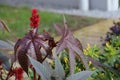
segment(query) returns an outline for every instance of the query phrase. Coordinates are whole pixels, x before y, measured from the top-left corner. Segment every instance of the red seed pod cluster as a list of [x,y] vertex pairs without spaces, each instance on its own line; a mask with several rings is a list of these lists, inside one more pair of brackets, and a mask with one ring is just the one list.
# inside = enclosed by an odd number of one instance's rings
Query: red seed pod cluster
[[38,14],[38,10],[37,9],[33,9],[32,12],[32,16],[30,18],[30,26],[33,28],[37,28],[39,25],[40,18]]
[[23,80],[23,74],[24,72],[22,68],[20,67],[18,67],[10,71],[10,76],[15,75],[15,80]]

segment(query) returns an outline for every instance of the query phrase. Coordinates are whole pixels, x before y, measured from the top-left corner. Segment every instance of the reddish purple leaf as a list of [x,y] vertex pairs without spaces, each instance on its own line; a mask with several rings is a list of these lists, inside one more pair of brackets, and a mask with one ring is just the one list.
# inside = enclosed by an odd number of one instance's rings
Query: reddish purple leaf
[[22,49],[18,54],[18,61],[21,66],[26,73],[28,74],[28,58],[26,54],[28,52],[24,49]]
[[62,31],[60,27],[60,25],[56,24],[54,24],[54,26],[57,32],[62,35]]
[[[42,55],[40,51],[41,46],[36,42],[33,42],[33,46],[35,53],[36,54],[32,54],[37,56],[36,57],[39,62],[42,62],[42,58],[43,60]],[[32,56],[32,57],[33,57],[34,56]]]
[[79,48],[81,48],[79,49],[83,51],[83,47],[81,43],[77,38],[76,41],[77,45],[75,45]]
[[[31,30],[21,39],[19,39],[15,45],[14,50],[15,50],[15,54],[16,60],[17,58],[21,66],[26,73],[28,72],[28,65],[29,67],[28,63],[28,59],[26,55],[26,54],[30,56],[35,59],[41,63],[45,60],[48,55],[52,55],[52,50],[56,45],[56,43],[55,43],[53,38],[48,34],[50,33],[44,32],[44,34],[40,35],[38,35],[36,27],[35,29]],[[43,59],[43,56],[41,52],[41,48],[45,50],[47,54],[46,55]]]
[[55,26],[59,33],[60,32],[61,33],[62,32],[61,36],[62,34],[62,37],[58,42],[56,50],[56,54],[59,54],[62,50],[63,52],[63,49],[67,48],[69,51],[69,56],[71,68],[71,72],[73,73],[73,69],[72,71],[73,67],[75,67],[75,60],[74,59],[76,54],[80,57],[82,61],[86,68],[87,69],[88,69],[88,65],[84,55],[82,51],[83,51],[82,46],[79,40],[75,38],[74,37],[71,31],[68,29],[67,24],[65,17],[64,18],[64,26],[63,31],[61,28],[60,30],[60,26],[58,29],[58,26]]
[[19,47],[21,43],[21,39],[19,39],[16,43],[14,47],[14,51],[15,59],[17,59],[17,55],[18,47]]
[[57,55],[66,48],[66,44],[61,42],[62,43],[59,42],[56,48],[56,53]]
[[4,54],[0,52],[0,67],[2,63],[3,68],[4,68],[9,71],[10,70],[10,66],[11,66],[9,62],[9,57]]
[[70,52],[69,56],[70,66],[70,74],[74,74],[74,69],[76,65],[75,59],[75,55],[72,49],[69,49],[69,54]]
[[87,70],[89,69],[88,66],[87,60],[85,56],[82,51],[83,50],[78,49],[80,48],[68,42],[69,47],[71,47],[74,52],[80,57],[84,65]]
[[20,40],[20,38],[18,41],[15,45],[14,50],[15,48],[15,56],[17,60],[18,58],[18,61],[21,66],[26,73],[28,73],[28,65],[29,67],[28,63],[28,59],[26,55],[27,53],[28,48],[29,50],[30,41],[26,40],[28,39],[23,38],[23,39]]

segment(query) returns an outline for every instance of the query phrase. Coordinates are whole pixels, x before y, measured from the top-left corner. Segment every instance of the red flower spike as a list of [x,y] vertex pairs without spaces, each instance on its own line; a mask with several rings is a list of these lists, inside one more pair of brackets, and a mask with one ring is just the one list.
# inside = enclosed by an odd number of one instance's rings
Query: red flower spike
[[38,12],[38,10],[36,9],[32,9],[32,15],[39,13]]
[[38,14],[38,10],[36,9],[32,9],[32,16],[30,18],[30,26],[33,28],[37,28],[39,25],[40,18]]
[[[28,73],[28,69],[29,65],[31,68],[32,66],[30,66],[29,62],[27,55],[28,55],[33,58],[40,62],[41,64],[46,58],[47,57],[52,55],[52,50],[56,45],[56,43],[52,37],[46,32],[42,33],[44,34],[39,35],[38,32],[38,27],[40,19],[39,14],[38,16],[38,11],[37,9],[33,9],[32,12],[32,14],[30,18],[30,24],[33,29],[32,29],[22,38],[17,41],[14,47],[15,57],[16,61],[17,59],[19,63],[23,70],[29,75]],[[46,54],[45,56],[42,55],[43,51],[41,50],[44,50]]]
[[23,80],[23,69],[21,68],[17,68],[13,71],[15,75],[15,80]]

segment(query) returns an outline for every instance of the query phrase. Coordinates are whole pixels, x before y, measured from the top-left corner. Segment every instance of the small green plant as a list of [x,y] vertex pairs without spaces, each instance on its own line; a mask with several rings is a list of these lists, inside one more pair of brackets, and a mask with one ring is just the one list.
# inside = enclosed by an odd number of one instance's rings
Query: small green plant
[[[91,64],[95,66],[91,66],[93,67],[91,68],[96,67],[96,73],[92,75],[92,77],[88,80],[119,80],[120,78],[120,59],[119,61],[120,57],[120,22],[117,22],[113,24],[115,25],[111,27],[109,32],[106,35],[105,41],[103,46],[100,48],[96,47],[98,46],[90,47],[90,45],[88,45],[88,47],[84,50],[86,55],[93,57],[94,60],[91,60]],[[95,60],[98,62],[93,61]]]

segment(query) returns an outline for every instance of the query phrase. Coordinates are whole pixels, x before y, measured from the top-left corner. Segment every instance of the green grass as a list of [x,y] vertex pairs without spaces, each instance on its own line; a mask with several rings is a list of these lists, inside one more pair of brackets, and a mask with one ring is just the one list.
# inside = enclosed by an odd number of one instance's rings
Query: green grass
[[[22,7],[18,8],[4,5],[0,5],[0,19],[4,20],[11,30],[12,34],[13,34],[19,38],[20,37],[24,36],[29,29],[30,29],[29,22],[30,22],[29,19],[31,15],[31,9],[24,7]],[[53,28],[53,24],[58,23],[62,24],[63,22],[62,15],[57,13],[47,12],[43,11],[39,11],[41,21],[40,19],[40,21],[39,32],[43,32],[41,31],[45,30],[51,33],[52,34],[56,34],[55,31],[54,26]],[[101,19],[92,18],[88,17],[81,17],[75,16],[65,15],[68,22],[68,24],[71,30],[74,30],[82,28],[85,26],[91,25],[101,20]],[[2,32],[0,32],[0,39],[5,39],[5,38],[9,39],[13,39],[9,33],[5,32],[3,36]]]

